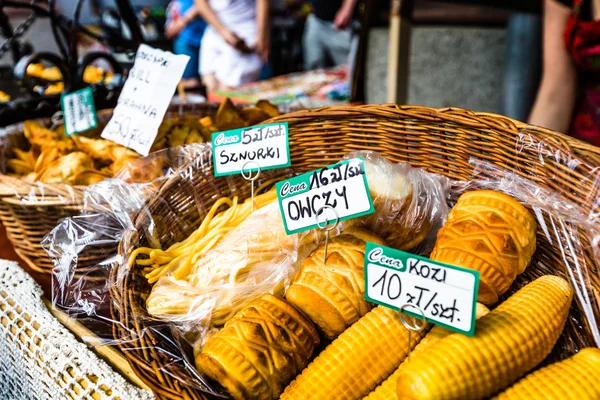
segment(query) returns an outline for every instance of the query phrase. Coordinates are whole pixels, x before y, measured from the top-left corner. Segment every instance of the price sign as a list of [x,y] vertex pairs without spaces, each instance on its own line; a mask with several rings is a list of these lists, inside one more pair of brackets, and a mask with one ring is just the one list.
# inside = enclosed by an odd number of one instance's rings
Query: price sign
[[[265,170],[283,167],[287,167],[291,165],[289,150],[288,123],[270,124],[221,132],[213,133],[212,138],[213,162],[215,176],[222,176],[240,173],[242,169],[249,161],[253,161],[252,165],[259,165],[261,170]],[[248,172],[251,168],[246,168],[244,172]]]
[[[364,264],[365,272],[365,300],[398,310],[405,304],[413,305],[422,310],[427,321],[470,336],[474,336],[475,324],[476,303],[479,285],[479,272],[477,271],[437,262],[412,254],[367,242]],[[417,317],[421,316],[409,311],[411,306],[402,312]]]
[[138,49],[133,66],[129,73],[120,96],[112,118],[105,128],[101,136],[132,149],[143,155],[147,155],[154,141],[160,125],[189,59],[187,55],[176,55],[167,51],[158,50],[143,44]]
[[61,95],[61,106],[64,120],[65,132],[68,136],[92,129],[97,127],[97,121],[92,91],[90,87],[66,94]]
[[333,209],[339,221],[345,220],[373,213],[374,209],[368,186],[362,156],[354,159],[348,160],[277,183],[276,187],[280,209],[286,233],[290,234],[312,229],[317,227],[316,218],[317,214],[324,206]]

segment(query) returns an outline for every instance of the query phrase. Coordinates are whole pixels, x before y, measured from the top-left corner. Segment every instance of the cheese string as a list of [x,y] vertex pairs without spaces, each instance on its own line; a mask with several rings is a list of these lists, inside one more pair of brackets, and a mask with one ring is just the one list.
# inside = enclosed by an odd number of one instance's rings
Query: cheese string
[[[169,271],[173,270],[175,279],[185,279],[190,274],[192,265],[196,263],[199,258],[217,245],[224,235],[234,229],[252,213],[251,198],[239,204],[237,195],[233,199],[225,198],[218,199],[213,205],[199,227],[185,240],[173,244],[166,250],[143,247],[136,248],[130,255],[128,260],[131,267],[135,264],[145,267],[142,272],[151,285],[156,282]],[[272,189],[265,193],[255,196],[255,207],[260,208],[276,200],[276,191]],[[273,181],[269,181],[260,186],[257,191],[259,193],[267,187],[272,185]],[[223,206],[228,206],[227,210],[217,211]]]
[[159,280],[152,290],[146,301],[146,308],[150,315],[172,321],[197,321],[210,316],[210,325],[221,326],[245,304],[259,294],[267,292],[281,294],[294,269],[299,241],[298,235],[287,235],[284,229],[277,204],[273,203],[252,213],[232,230],[226,229],[229,225],[220,226],[221,232],[209,231],[203,240],[215,233],[211,243],[200,243],[191,260],[186,256],[171,267],[167,275],[162,272],[152,274],[151,281]]

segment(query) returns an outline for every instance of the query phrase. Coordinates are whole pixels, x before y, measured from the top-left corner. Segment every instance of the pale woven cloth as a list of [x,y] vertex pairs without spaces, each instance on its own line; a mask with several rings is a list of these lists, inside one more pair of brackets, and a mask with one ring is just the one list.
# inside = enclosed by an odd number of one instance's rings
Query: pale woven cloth
[[29,275],[13,262],[0,259],[0,399],[20,400],[63,399],[122,399],[149,400],[154,398],[150,392],[138,388],[128,382],[82,343],[56,319],[52,316],[41,299],[42,291]]

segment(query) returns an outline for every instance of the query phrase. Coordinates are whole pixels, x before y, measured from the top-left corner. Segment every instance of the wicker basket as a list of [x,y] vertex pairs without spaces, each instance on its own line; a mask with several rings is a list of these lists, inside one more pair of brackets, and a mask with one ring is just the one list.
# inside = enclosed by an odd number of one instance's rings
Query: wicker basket
[[[50,274],[54,266],[41,245],[42,240],[62,219],[80,214],[83,209],[83,195],[87,187],[62,184],[45,184],[38,182],[33,183],[5,175],[0,174],[0,218],[7,231],[7,235],[19,256],[35,271]],[[26,150],[27,143],[24,137],[22,124],[17,124],[6,128],[0,132],[0,137],[6,138],[0,148],[0,166],[5,167],[5,160],[12,154],[11,149],[15,147]],[[78,274],[86,274],[91,278],[94,274],[89,274],[85,267],[92,267],[104,260],[115,251],[113,246],[101,247],[95,246],[86,250],[78,257]],[[176,116],[180,112],[200,117],[213,116],[219,107],[216,103],[203,103],[180,106],[172,106],[165,117]],[[112,110],[98,112],[99,123],[106,123],[112,115]],[[25,201],[33,194],[44,197],[42,201],[29,202]],[[49,119],[39,120],[48,126],[52,123]]]
[[[450,108],[444,109],[388,105],[353,107],[336,107],[297,112],[273,119],[268,122],[285,121],[289,123],[290,148],[293,167],[298,174],[337,162],[349,151],[373,149],[394,162],[409,162],[414,166],[458,180],[472,179],[473,168],[468,159],[474,157],[526,177],[544,188],[561,193],[584,211],[597,211],[598,188],[594,183],[597,179],[593,169],[600,165],[600,149],[552,131],[528,126],[505,117]],[[134,370],[159,398],[178,399],[198,399],[206,396],[188,384],[194,380],[193,372],[184,368],[184,362],[174,362],[172,355],[177,353],[165,329],[149,323],[145,309],[145,300],[151,288],[136,267],[118,266],[112,270],[112,281],[117,283],[112,289],[115,338],[126,341],[122,346]],[[212,205],[217,197],[247,194],[247,182],[240,177],[214,178],[210,162],[197,176],[184,181],[176,175],[161,188],[160,201],[155,199],[147,204],[149,212],[139,216],[135,224],[140,228],[137,233],[123,236],[119,251],[125,257],[134,247],[148,245],[143,230],[149,217],[166,222],[156,225],[155,232],[161,239],[164,247],[187,237],[199,224],[206,210],[196,210],[196,204]],[[561,256],[543,236],[539,234],[535,259],[549,266],[546,272],[560,274]],[[593,339],[584,326],[582,335],[576,334],[580,327],[572,321],[567,326],[566,335],[572,335],[578,342],[574,346],[593,345]],[[600,279],[591,254],[585,254],[593,276],[592,284],[596,302],[600,301]],[[525,146],[517,153],[514,146],[528,138],[542,144],[543,149]],[[190,224],[175,228],[167,222],[176,215],[185,218]],[[583,162],[569,169],[563,157],[570,156]],[[534,277],[526,272],[521,277],[521,283]],[[526,126],[528,135],[520,136]]]

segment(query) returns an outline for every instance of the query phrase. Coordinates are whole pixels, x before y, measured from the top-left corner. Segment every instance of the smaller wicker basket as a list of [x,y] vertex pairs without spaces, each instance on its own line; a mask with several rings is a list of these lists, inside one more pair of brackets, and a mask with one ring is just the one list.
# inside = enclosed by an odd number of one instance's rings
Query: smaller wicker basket
[[[63,219],[80,214],[83,210],[85,186],[72,186],[64,184],[46,184],[39,182],[34,183],[6,175],[0,174],[0,220],[6,228],[8,237],[14,247],[16,252],[33,270],[48,274],[52,271],[53,265],[41,244],[43,238]],[[0,131],[0,165],[4,172],[7,158],[11,156],[13,148],[27,149],[27,142],[24,137],[23,123],[8,126]],[[91,268],[115,253],[116,249],[110,246],[97,246],[86,248],[78,257],[78,265],[77,274],[93,278],[93,274],[88,273]],[[198,118],[215,115],[219,105],[214,103],[203,103],[171,107],[165,117],[176,116],[180,113],[190,114]],[[98,112],[99,123],[107,122],[113,114],[111,110]],[[47,126],[51,125],[51,119],[42,119],[41,122]],[[42,199],[37,201],[29,201],[34,198]]]

